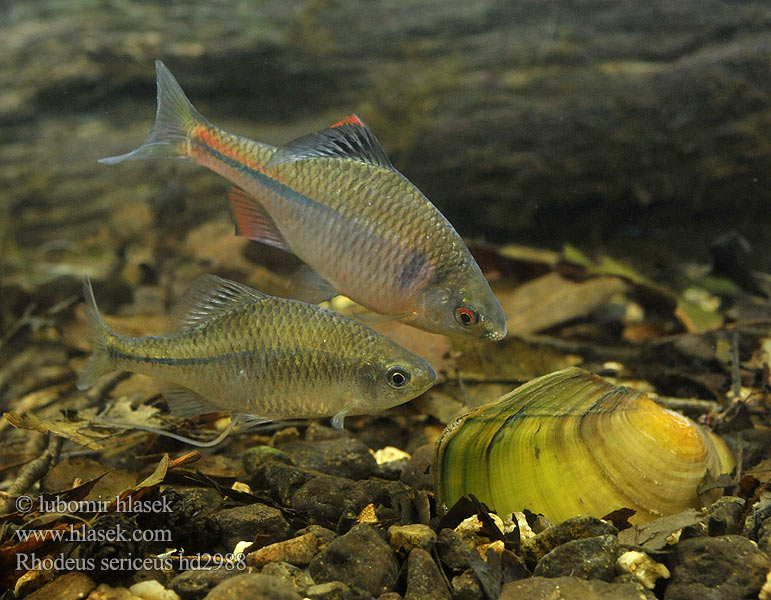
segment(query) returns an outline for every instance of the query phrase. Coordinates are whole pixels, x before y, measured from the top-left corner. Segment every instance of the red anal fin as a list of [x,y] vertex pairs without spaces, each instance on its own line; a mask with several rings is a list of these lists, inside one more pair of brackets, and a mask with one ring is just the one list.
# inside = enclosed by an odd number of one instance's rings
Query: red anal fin
[[235,221],[238,235],[291,252],[291,249],[271,216],[259,202],[240,188],[232,187],[229,191],[228,198]]
[[362,127],[366,127],[364,123],[358,116],[354,114],[355,115],[349,115],[345,117],[341,120],[331,125],[330,127],[333,128],[339,127],[345,125],[354,125]]

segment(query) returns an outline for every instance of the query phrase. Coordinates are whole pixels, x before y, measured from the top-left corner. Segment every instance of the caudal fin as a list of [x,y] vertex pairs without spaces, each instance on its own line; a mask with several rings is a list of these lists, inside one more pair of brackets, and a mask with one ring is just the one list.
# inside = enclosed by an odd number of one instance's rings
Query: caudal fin
[[181,158],[185,157],[189,140],[188,133],[195,124],[204,120],[186,96],[174,77],[160,60],[155,61],[157,80],[157,108],[155,124],[144,143],[129,153],[117,156],[99,159],[101,164],[115,164],[123,161],[159,157],[172,157]]
[[107,335],[110,330],[98,311],[90,279],[86,276],[83,287],[86,302],[87,336],[92,348],[93,353],[79,377],[77,388],[83,390],[93,385],[99,377],[113,370],[109,357],[107,346]]

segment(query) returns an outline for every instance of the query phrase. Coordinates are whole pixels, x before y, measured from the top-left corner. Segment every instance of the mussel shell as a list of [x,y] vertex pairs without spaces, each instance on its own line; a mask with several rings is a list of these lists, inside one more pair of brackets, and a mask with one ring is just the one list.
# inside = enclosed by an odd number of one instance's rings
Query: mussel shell
[[721,440],[686,417],[656,404],[646,395],[629,388],[615,386],[579,368],[568,368],[530,381],[494,403],[477,408],[449,424],[438,441],[434,469],[435,485],[441,508],[448,509],[463,495],[473,494],[501,516],[527,508],[556,522],[581,513],[601,517],[622,507],[636,510],[632,523],[640,523],[713,501],[722,491],[717,488],[699,496],[699,487],[708,475],[714,478],[733,469],[733,458]]

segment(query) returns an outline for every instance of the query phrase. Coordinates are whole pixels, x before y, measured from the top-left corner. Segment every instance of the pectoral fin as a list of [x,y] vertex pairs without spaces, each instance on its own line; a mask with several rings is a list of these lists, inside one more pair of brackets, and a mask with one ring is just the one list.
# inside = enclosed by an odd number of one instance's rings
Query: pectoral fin
[[239,188],[233,186],[229,191],[228,198],[236,224],[236,231],[238,235],[291,252],[290,248],[274,220],[259,201]]

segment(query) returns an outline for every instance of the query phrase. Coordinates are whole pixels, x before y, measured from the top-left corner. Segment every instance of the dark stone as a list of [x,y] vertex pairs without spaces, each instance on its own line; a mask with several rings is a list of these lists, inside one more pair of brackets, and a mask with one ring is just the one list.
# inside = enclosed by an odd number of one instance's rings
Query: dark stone
[[413,548],[410,552],[408,559],[407,587],[404,600],[451,600],[450,593],[436,563],[428,552],[420,548]]
[[540,559],[533,573],[536,576],[551,577],[574,576],[589,579],[599,579],[607,581],[611,581],[615,575],[615,564],[618,547],[618,541],[615,535],[604,535],[595,537],[569,541],[556,547]]
[[269,461],[275,461],[292,465],[292,459],[285,452],[267,445],[260,445],[248,449],[241,455],[242,464],[246,473],[251,476],[255,474],[259,468]]
[[472,570],[468,569],[459,575],[452,578],[451,582],[452,588],[452,594],[453,600],[484,600],[485,594],[478,579],[474,574]]
[[742,517],[745,504],[745,500],[738,497],[729,496],[719,498],[711,505],[706,509],[707,523],[707,533],[711,536],[717,536],[729,534],[739,534],[742,530]]
[[312,521],[335,528],[340,517],[345,509],[346,501],[349,500],[351,491],[355,486],[355,482],[349,479],[325,475],[312,478],[296,490],[291,499],[291,505],[293,509],[309,517]]
[[347,478],[356,480],[365,479],[376,472],[377,464],[368,447],[357,439],[350,437],[337,437],[339,438],[309,441],[305,440],[281,444],[278,448],[289,456],[296,465],[307,469],[311,469],[334,476]]
[[670,568],[671,576],[664,595],[665,600],[688,600],[694,598],[709,600],[727,600],[756,597],[764,582],[771,563],[768,556],[743,536],[728,535],[717,537],[700,537],[681,541],[674,548],[674,566]]
[[376,506],[378,518],[383,522],[396,523],[413,523],[413,501],[415,497],[414,490],[401,482],[378,479],[369,479],[356,482],[351,495],[346,502],[346,509],[357,515],[367,504],[372,503]]
[[265,575],[269,575],[281,578],[291,584],[296,591],[302,595],[305,595],[305,591],[310,587],[314,585],[314,581],[306,571],[294,565],[284,562],[275,562],[267,564],[262,568],[261,573]]
[[319,476],[320,474],[297,467],[274,461],[268,461],[256,470],[249,483],[253,490],[269,490],[285,505],[289,505],[292,495],[305,483]]
[[588,516],[578,516],[566,520],[545,530],[531,538],[527,539],[522,545],[521,550],[528,566],[533,568],[543,556],[558,546],[568,541],[606,535],[614,535],[618,533],[615,527],[597,518]]
[[310,564],[310,573],[314,580],[319,583],[334,581],[341,581],[353,587],[360,587],[375,596],[387,591],[392,591],[398,575],[398,564],[390,547],[387,543],[373,527],[367,524],[358,524],[347,533],[331,542],[326,549],[315,556]]
[[205,597],[207,593],[227,578],[243,574],[241,571],[236,570],[216,569],[211,570],[193,569],[182,573],[174,577],[170,582],[168,587],[177,593],[182,600],[199,600]]
[[771,518],[768,518],[763,521],[758,529],[757,538],[757,542],[759,549],[771,555]]
[[311,600],[374,600],[374,596],[365,591],[358,588],[353,588],[339,581],[335,581],[321,584],[318,584],[308,588],[305,593],[305,597]]
[[445,567],[454,571],[463,571],[469,568],[469,554],[476,551],[453,530],[448,528],[444,528],[439,533],[436,544],[436,548],[441,561]]
[[145,524],[148,529],[153,528],[169,529],[175,545],[183,548],[190,553],[201,553],[210,551],[212,546],[219,543],[221,539],[221,529],[215,518],[216,512],[222,504],[222,498],[217,491],[207,488],[191,488],[178,491],[171,489],[163,491],[171,506],[170,512],[153,514],[154,522]]
[[430,470],[430,466],[433,460],[434,454],[434,444],[425,444],[415,449],[406,467],[402,473],[400,480],[405,483],[414,487],[420,490],[433,490],[433,476]]
[[655,600],[655,596],[638,584],[630,583],[610,583],[599,580],[588,581],[577,577],[561,577],[555,578],[534,577],[504,584],[499,600],[553,600],[557,599],[572,600]]
[[771,500],[763,500],[763,501],[756,503],[751,510],[745,521],[742,533],[742,535],[750,539],[756,540],[761,524],[768,519],[771,518]]
[[301,596],[281,578],[262,574],[242,574],[227,579],[218,585],[206,596],[204,600],[303,600]]
[[222,537],[221,544],[231,552],[239,541],[253,541],[259,534],[261,543],[268,544],[288,538],[291,533],[291,527],[284,517],[280,510],[259,503],[222,510],[216,515],[216,519],[222,531]]

